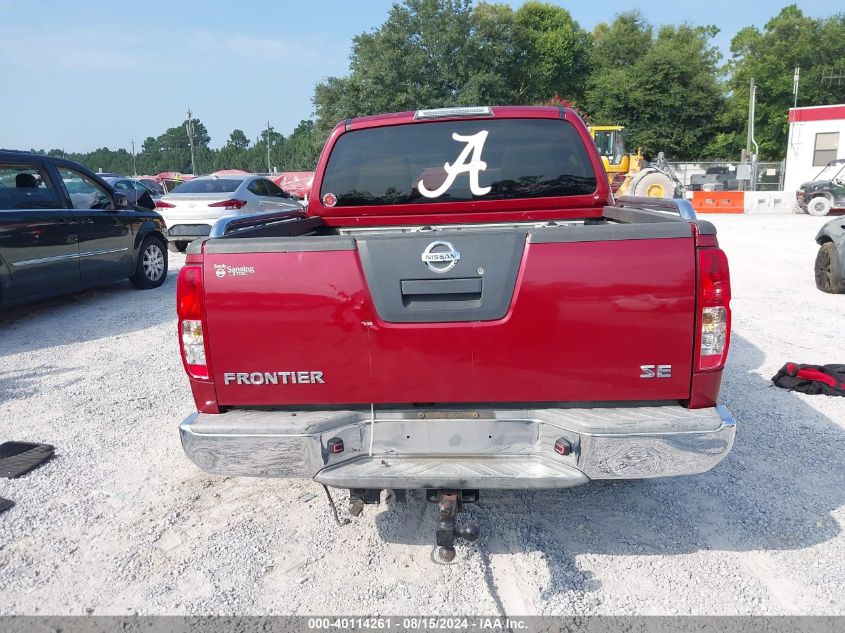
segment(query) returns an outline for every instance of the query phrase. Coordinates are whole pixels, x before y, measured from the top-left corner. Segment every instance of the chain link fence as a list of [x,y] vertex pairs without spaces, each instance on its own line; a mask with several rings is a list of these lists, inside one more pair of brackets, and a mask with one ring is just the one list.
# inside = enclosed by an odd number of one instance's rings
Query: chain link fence
[[[670,162],[669,164],[687,191],[779,191],[783,189],[784,177],[784,162],[758,162],[754,170],[750,165],[737,162],[728,162],[708,161],[706,162]],[[752,172],[756,172],[756,177],[752,185]]]

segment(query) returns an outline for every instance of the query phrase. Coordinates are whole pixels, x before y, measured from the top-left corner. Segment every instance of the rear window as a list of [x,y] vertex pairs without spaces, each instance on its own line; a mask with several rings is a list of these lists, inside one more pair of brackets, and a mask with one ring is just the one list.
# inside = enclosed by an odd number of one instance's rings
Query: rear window
[[141,183],[156,194],[164,194],[164,189],[160,184],[154,180],[146,179],[142,179],[144,180],[140,180]]
[[172,193],[230,193],[236,190],[243,181],[235,179],[204,179],[202,180],[192,180],[179,185],[170,192]]
[[340,136],[331,153],[322,182],[321,198],[327,206],[385,205],[555,197],[590,194],[596,190],[596,178],[584,145],[573,126],[566,121],[542,119],[487,119],[483,120],[436,122],[391,126],[353,131]]

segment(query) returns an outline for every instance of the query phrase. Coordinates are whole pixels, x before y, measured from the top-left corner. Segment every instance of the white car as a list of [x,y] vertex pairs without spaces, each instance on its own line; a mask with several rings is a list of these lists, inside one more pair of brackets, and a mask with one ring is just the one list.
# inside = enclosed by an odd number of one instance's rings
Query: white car
[[199,177],[177,186],[174,190],[156,201],[156,209],[165,220],[171,245],[180,251],[184,251],[191,240],[208,235],[214,222],[224,216],[252,213],[304,209],[302,204],[265,177],[253,175]]

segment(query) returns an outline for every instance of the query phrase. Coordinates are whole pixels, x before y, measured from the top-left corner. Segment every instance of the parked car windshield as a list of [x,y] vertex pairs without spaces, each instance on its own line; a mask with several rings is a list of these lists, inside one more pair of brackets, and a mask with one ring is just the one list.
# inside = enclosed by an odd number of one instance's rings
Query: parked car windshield
[[838,160],[831,162],[826,166],[815,176],[814,181],[831,180],[839,176],[841,171],[845,170],[845,160]]
[[173,189],[170,193],[194,193],[198,194],[205,193],[230,193],[236,190],[243,181],[236,179],[222,179],[212,178],[210,179],[197,179],[182,183]]
[[140,182],[145,186],[155,195],[162,195],[165,193],[162,185],[154,180],[147,179],[143,179],[138,181]]
[[594,171],[583,143],[573,126],[566,121],[541,119],[487,119],[481,120],[433,122],[380,127],[349,132],[339,137],[328,161],[321,188],[321,198],[331,206],[385,205],[569,196],[594,193],[597,185]]

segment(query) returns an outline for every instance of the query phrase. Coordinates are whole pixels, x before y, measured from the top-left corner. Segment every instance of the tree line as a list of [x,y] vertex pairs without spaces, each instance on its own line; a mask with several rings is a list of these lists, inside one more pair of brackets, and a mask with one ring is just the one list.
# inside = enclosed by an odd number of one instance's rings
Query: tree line
[[[749,88],[752,78],[757,86],[756,138],[762,160],[780,160],[785,154],[788,126],[787,111],[793,104],[793,73],[796,66],[801,68],[798,106],[845,103],[845,13],[823,18],[808,17],[794,4],[786,6],[762,28],[744,27],[732,38],[729,58],[725,61],[713,41],[719,31],[716,26],[652,25],[638,11],[623,12],[589,32],[580,26],[564,8],[532,0],[515,9],[507,5],[465,0],[406,0],[393,5],[381,27],[353,38],[348,76],[330,78],[316,85],[313,97],[314,120],[303,120],[287,138],[271,128],[252,142],[240,129],[233,130],[224,146],[214,149],[203,123],[194,119],[194,140],[197,171],[205,174],[225,167],[267,172],[267,148],[269,143],[272,165],[282,171],[312,169],[326,137],[337,122],[353,116],[454,105],[537,104],[563,99],[573,104],[591,123],[625,125],[629,144],[653,155],[662,150],[673,160],[737,159],[746,142]],[[138,173],[192,170],[184,123],[145,140],[136,158]],[[49,150],[103,170],[132,173],[132,156],[128,151],[104,148],[85,154],[66,154],[60,150]]]
[[[198,119],[192,119],[194,162],[197,174],[210,173],[222,169],[241,169],[251,172],[268,172],[268,143],[270,170],[287,171],[312,170],[319,150],[313,120],[302,120],[290,135],[286,137],[271,127],[262,131],[259,137],[252,142],[241,129],[236,129],[231,132],[225,145],[219,148],[210,147],[211,139],[204,124]],[[190,144],[186,119],[182,124],[169,128],[159,136],[146,138],[134,158],[130,152],[125,149],[112,150],[106,147],[85,153],[67,152],[61,149],[34,150],[54,156],[60,156],[85,164],[91,169],[126,174],[156,174],[167,171],[192,173]]]

